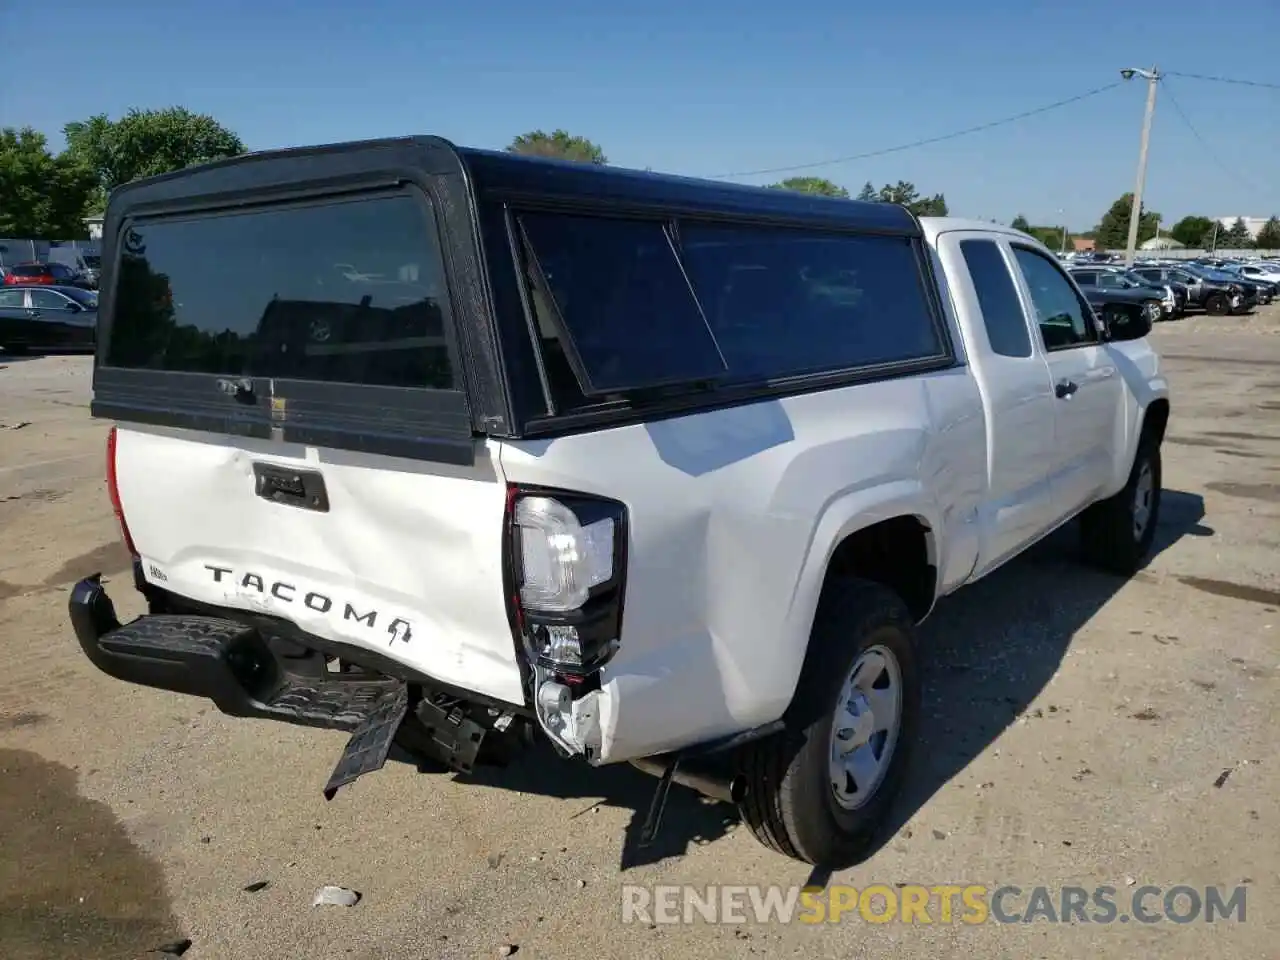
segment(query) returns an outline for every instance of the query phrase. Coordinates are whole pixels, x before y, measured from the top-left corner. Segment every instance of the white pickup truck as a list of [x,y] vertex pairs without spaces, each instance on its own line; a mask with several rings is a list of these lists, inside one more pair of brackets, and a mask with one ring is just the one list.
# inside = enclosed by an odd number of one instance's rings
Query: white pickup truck
[[462,772],[524,744],[548,741],[565,762],[632,763],[657,775],[650,834],[672,781],[733,802],[762,842],[796,859],[835,866],[856,857],[894,798],[921,720],[915,628],[940,598],[983,576],[1077,516],[1087,559],[1122,573],[1138,568],[1152,543],[1161,495],[1160,450],[1170,408],[1147,317],[1121,303],[1095,312],[1049,251],[1024,234],[977,221],[916,219],[906,209],[460,148],[436,138],[410,138],[257,154],[131,184],[113,193],[106,218],[93,414],[111,420],[107,485],[149,614],[121,625],[99,577],[75,586],[69,612],[79,643],[98,668],[123,680],[210,698],[223,712],[352,731],[325,794],[382,765],[392,747]]

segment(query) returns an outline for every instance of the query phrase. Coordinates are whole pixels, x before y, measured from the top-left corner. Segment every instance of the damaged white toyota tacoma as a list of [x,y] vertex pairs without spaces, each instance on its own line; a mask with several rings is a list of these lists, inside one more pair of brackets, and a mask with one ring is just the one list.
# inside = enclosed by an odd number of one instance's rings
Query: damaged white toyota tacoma
[[107,486],[149,613],[121,625],[99,577],[77,583],[69,604],[75,634],[92,663],[117,679],[208,698],[226,713],[351,731],[325,796],[396,754],[462,771],[545,741],[568,763],[632,763],[658,776],[645,836],[652,836],[672,781],[735,803],[758,839],[789,857],[835,866],[857,858],[894,799],[922,718],[915,626],[943,596],[983,576],[1077,516],[1086,558],[1122,573],[1138,568],[1153,541],[1161,495],[1160,448],[1169,414],[1166,382],[1147,339],[1151,318],[1122,303],[1093,309],[1048,251],[1026,235],[982,222],[918,219],[898,205],[854,202],[459,148],[437,138],[406,138],[256,154],[130,184],[113,193],[107,212],[92,414],[110,420]]

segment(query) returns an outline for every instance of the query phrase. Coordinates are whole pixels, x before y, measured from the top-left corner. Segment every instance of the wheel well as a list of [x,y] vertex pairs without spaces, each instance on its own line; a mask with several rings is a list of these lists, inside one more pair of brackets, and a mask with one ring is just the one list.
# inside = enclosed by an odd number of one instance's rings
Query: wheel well
[[1142,425],[1142,436],[1153,438],[1157,445],[1162,443],[1165,433],[1170,413],[1170,405],[1168,400],[1162,398],[1153,401],[1147,406]]
[[899,516],[870,525],[851,534],[838,544],[829,564],[826,579],[829,584],[834,578],[851,576],[879,583],[893,590],[901,597],[917,620],[923,619],[933,604],[936,586],[936,568],[930,560],[929,539],[931,530],[915,516]]

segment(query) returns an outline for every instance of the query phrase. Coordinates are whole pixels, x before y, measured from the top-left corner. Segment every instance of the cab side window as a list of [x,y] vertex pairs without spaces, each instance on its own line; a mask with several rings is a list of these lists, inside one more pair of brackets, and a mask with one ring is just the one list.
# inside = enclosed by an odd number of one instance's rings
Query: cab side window
[[959,246],[969,272],[979,304],[991,348],[998,355],[1023,359],[1032,356],[1031,342],[1025,316],[1019,300],[1014,280],[997,244],[989,240],[962,240]]
[[1035,250],[1014,245],[1013,252],[1030,294],[1045,348],[1050,351],[1089,345],[1098,342],[1092,312],[1079,296],[1056,264]]
[[69,301],[61,295],[51,291],[43,290],[30,290],[32,308],[44,311],[55,311],[68,312]]

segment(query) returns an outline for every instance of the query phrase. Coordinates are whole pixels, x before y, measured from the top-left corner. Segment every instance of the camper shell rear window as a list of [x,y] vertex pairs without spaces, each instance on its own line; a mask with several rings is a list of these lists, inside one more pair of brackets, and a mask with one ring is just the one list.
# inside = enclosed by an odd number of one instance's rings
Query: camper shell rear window
[[318,381],[376,386],[451,389],[455,382],[444,325],[445,284],[438,241],[429,205],[405,192],[385,195],[247,209],[193,216],[135,220],[126,226],[120,245],[114,294],[113,325],[105,360],[109,366],[129,369]]

